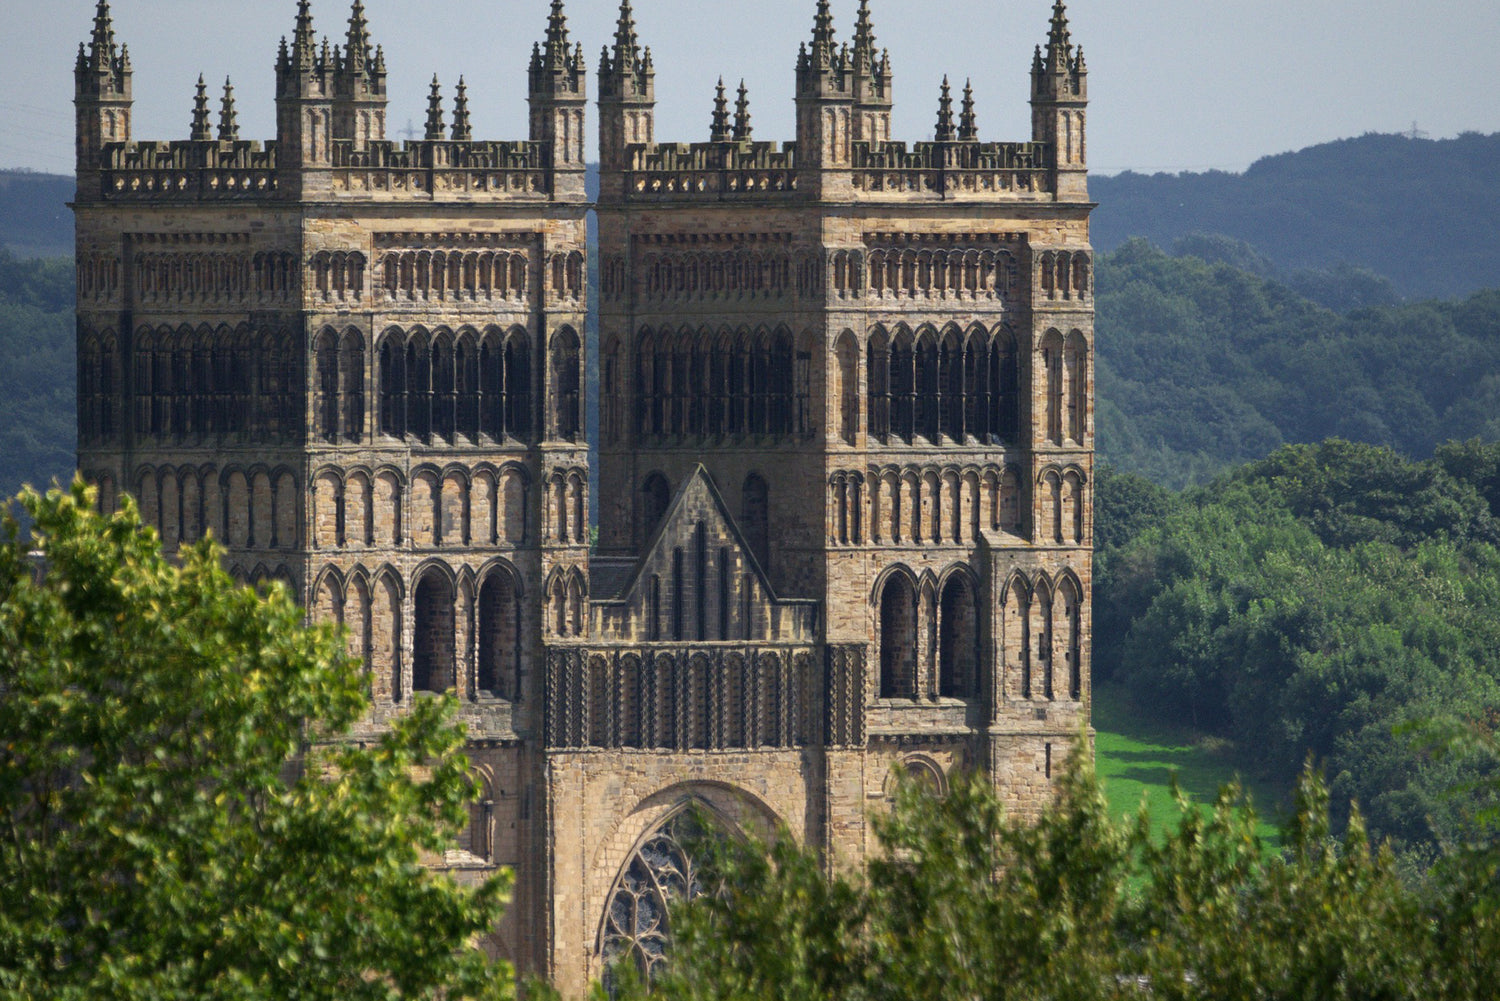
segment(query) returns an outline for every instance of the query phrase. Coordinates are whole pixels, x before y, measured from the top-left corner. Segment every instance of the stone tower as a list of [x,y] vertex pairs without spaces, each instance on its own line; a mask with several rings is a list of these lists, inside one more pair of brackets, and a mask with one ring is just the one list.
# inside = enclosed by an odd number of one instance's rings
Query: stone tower
[[489,946],[577,994],[615,958],[654,968],[670,934],[663,911],[692,865],[678,835],[690,803],[731,827],[771,836],[783,828],[842,865],[864,857],[894,768],[915,772],[942,789],[954,768],[985,769],[1014,813],[1034,812],[1089,716],[1093,327],[1085,140],[1086,72],[1060,1],[1033,70],[1031,141],[981,142],[972,93],[942,84],[933,141],[893,142],[894,72],[866,0],[846,45],[824,0],[795,67],[796,139],[783,145],[754,138],[748,92],[716,93],[707,143],[657,143],[655,70],[627,0],[599,64],[599,543],[591,552],[585,339],[588,263],[584,185],[586,69],[557,0],[527,70],[530,138],[515,143],[473,140],[467,76],[449,103],[435,79],[423,141],[386,140],[386,61],[356,0],[341,46],[318,40],[306,0],[276,62],[277,140],[241,141],[227,83],[215,135],[201,86],[189,141],[143,144],[130,138],[130,68],[103,0],[78,65],[79,463],[109,507],[129,490],[170,548],[212,532],[242,580],[283,579],[317,619],[342,621],[371,678],[370,733],[432,693],[456,693],[487,794],[444,864],[465,879],[512,865],[517,899]]

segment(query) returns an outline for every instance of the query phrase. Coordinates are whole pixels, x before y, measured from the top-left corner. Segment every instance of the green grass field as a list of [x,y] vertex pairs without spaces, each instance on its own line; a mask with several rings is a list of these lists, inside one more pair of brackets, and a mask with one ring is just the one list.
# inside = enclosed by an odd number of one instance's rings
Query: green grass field
[[[1176,821],[1177,811],[1171,792],[1172,775],[1189,799],[1206,810],[1211,807],[1221,788],[1237,778],[1230,751],[1222,742],[1204,738],[1185,726],[1177,727],[1150,719],[1134,709],[1121,689],[1101,685],[1094,690],[1093,719],[1096,735],[1097,770],[1114,813],[1119,817],[1134,819],[1144,796],[1154,826],[1159,830]],[[1277,824],[1287,792],[1267,784],[1240,777],[1258,817],[1258,834],[1269,842],[1280,843],[1280,833]]]

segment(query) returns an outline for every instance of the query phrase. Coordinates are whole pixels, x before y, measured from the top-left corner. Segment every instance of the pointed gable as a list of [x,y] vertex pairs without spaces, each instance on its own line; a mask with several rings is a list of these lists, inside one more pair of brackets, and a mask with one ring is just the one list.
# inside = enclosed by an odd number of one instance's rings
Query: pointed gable
[[600,591],[596,575],[594,596],[604,634],[640,642],[723,642],[743,640],[778,642],[807,642],[816,635],[816,603],[779,598],[707,470],[700,464],[678,489],[652,537],[627,576],[623,566],[614,568],[610,591]]

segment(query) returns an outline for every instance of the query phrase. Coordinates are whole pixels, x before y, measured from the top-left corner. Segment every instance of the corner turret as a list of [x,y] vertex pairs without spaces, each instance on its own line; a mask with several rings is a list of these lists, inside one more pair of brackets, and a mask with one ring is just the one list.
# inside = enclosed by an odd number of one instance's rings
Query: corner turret
[[348,141],[355,150],[367,150],[370,143],[385,140],[387,101],[386,76],[383,53],[372,47],[370,32],[362,0],[354,0],[349,20],[345,47],[341,53],[337,52],[334,79],[333,133],[335,140]]
[[104,160],[105,146],[131,141],[132,77],[128,48],[116,46],[111,10],[107,0],[98,0],[91,40],[87,46],[80,44],[75,70],[76,169],[79,201],[100,197],[98,171]]
[[816,196],[841,183],[841,179],[829,171],[848,164],[851,159],[855,102],[854,57],[847,46],[837,47],[834,36],[833,20],[828,0],[818,0],[811,46],[804,44],[799,52],[797,71],[797,158],[801,190]]
[[878,51],[868,0],[861,0],[856,28],[853,52],[854,122],[854,141],[878,144],[890,141],[891,114],[894,98],[889,53]]
[[585,197],[584,127],[587,98],[586,71],[581,47],[570,49],[564,0],[553,0],[544,45],[534,46],[529,75],[530,139],[547,147],[549,168],[552,173],[554,197]]
[[1072,45],[1064,0],[1056,0],[1046,47],[1036,49],[1032,71],[1033,141],[1048,144],[1054,150],[1053,163],[1056,198],[1063,201],[1087,200],[1086,120],[1087,96],[1087,71],[1081,48]]
[[599,142],[602,177],[607,178],[625,168],[628,146],[654,143],[654,72],[649,48],[643,49],[639,44],[630,0],[622,0],[612,49],[606,48],[602,54],[599,73]]
[[336,68],[332,64],[331,50],[325,41],[322,54],[317,50],[310,0],[299,0],[295,29],[290,45],[283,39],[277,66],[277,149],[278,187],[284,196],[297,197],[323,189],[330,183],[326,172],[333,166],[333,116]]

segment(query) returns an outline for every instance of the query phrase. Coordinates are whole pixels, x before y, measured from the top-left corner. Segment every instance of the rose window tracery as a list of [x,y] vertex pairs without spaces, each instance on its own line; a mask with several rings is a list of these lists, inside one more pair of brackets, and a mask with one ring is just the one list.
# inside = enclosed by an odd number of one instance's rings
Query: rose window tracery
[[645,981],[653,979],[666,960],[670,939],[669,906],[695,899],[705,891],[701,874],[689,848],[702,836],[702,828],[692,811],[681,811],[660,826],[631,856],[612,892],[606,913],[602,941],[602,953],[606,966],[606,984],[611,979],[608,970],[623,962],[631,962]]

